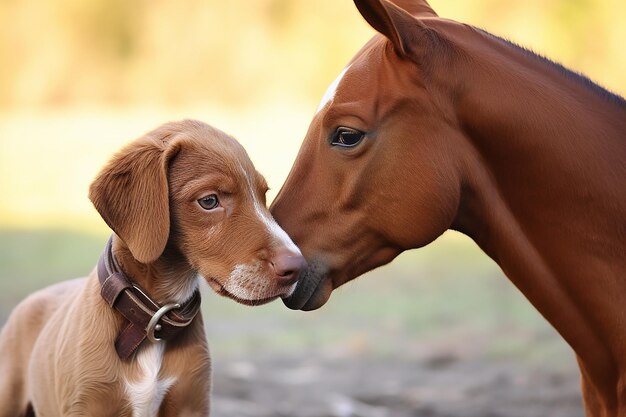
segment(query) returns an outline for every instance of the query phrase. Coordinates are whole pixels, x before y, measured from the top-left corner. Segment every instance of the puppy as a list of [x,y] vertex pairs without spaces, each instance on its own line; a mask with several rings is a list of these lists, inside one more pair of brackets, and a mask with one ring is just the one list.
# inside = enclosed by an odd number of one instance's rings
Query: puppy
[[165,124],[126,146],[106,165],[91,185],[89,196],[98,212],[114,232],[97,265],[88,277],[58,284],[33,294],[17,306],[0,333],[0,417],[33,416],[149,417],[156,416],[208,416],[210,403],[210,358],[199,307],[198,283],[202,278],[219,294],[248,305],[258,305],[290,294],[305,263],[300,251],[273,219],[266,207],[267,182],[255,169],[243,147],[228,135],[201,122],[188,120]]

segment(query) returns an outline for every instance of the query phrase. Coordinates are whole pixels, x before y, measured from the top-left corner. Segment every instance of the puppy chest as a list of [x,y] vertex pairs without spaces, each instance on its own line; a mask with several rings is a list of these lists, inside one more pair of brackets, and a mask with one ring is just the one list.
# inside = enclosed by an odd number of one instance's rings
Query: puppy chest
[[131,406],[133,413],[133,417],[155,417],[157,414],[165,396],[172,386],[176,381],[176,377],[165,377],[160,375],[163,361],[164,348],[165,344],[160,343],[146,345],[139,351],[134,359],[134,363],[132,369],[122,382],[126,395],[128,401]]

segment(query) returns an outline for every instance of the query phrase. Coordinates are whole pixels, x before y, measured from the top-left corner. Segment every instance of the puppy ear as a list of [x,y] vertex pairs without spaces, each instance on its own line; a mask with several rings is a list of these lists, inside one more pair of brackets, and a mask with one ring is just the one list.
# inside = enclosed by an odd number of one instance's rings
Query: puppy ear
[[167,138],[168,134],[162,127],[129,144],[116,154],[105,166],[90,186],[89,197],[97,210],[108,225],[127,245],[135,259],[142,263],[152,263],[163,253],[169,237],[170,221],[169,198],[167,175],[169,162],[178,150],[176,146],[168,144]]

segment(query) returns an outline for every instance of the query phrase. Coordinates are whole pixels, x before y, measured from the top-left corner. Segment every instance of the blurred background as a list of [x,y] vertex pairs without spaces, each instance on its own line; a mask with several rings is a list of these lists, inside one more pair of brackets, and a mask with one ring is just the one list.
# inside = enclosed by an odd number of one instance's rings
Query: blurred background
[[[87,199],[87,187],[103,163],[123,144],[166,121],[191,117],[205,121],[237,137],[271,185],[270,202],[285,178],[324,90],[372,33],[349,0],[1,0],[0,5],[0,281],[0,324],[24,295],[53,282],[90,273],[110,232]],[[214,416],[366,417],[405,416],[583,416],[574,354],[484,254],[468,238],[449,232],[427,248],[412,252],[338,290],[322,310],[308,313],[289,311],[279,302],[251,309],[220,298],[204,286],[204,314],[214,362]],[[626,92],[626,3],[620,0],[430,0],[438,15],[478,26],[556,60],[623,96]]]

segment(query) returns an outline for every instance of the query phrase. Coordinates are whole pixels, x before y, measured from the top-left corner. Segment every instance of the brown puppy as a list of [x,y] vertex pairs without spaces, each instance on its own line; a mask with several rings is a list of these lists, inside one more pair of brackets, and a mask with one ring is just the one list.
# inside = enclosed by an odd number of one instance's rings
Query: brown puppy
[[271,217],[265,205],[266,182],[253,166],[244,149],[233,138],[197,120],[165,124],[128,145],[109,162],[91,185],[90,198],[105,221],[115,232],[96,269],[86,278],[61,283],[33,294],[17,306],[0,334],[0,417],[28,416],[205,416],[209,415],[210,361],[201,315],[197,314],[199,302],[198,287],[199,277],[203,277],[215,291],[245,304],[260,304],[291,293],[304,261],[298,249]]

